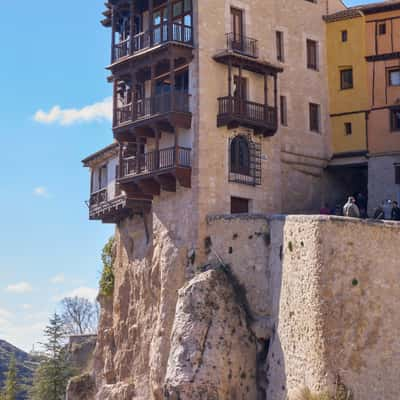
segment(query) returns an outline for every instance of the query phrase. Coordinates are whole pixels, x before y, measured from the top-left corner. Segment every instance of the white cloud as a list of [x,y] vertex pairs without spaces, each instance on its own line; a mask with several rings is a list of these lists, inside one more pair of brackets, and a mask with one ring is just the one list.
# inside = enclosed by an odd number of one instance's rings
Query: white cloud
[[30,310],[32,309],[32,305],[30,304],[23,304],[22,303],[21,308],[25,310]]
[[20,282],[18,283],[6,286],[6,291],[13,293],[21,294],[25,293],[30,292],[32,291],[32,287],[29,283],[25,282]]
[[43,187],[44,186],[41,186],[34,188],[33,193],[35,196],[42,197],[49,197],[49,194],[47,188]]
[[67,293],[63,296],[60,299],[67,297],[78,297],[85,298],[91,301],[95,300],[98,294],[98,290],[93,288],[85,287],[79,287]]
[[1,320],[8,319],[10,316],[11,318],[11,314],[8,310],[0,308],[0,318]]
[[52,124],[56,123],[64,126],[84,122],[101,121],[106,120],[111,121],[112,117],[112,98],[107,98],[102,101],[84,107],[80,109],[70,108],[72,109],[63,109],[57,105],[53,107],[50,111],[46,112],[42,110],[37,111],[34,116],[34,121],[45,124]]
[[51,278],[50,281],[53,284],[59,284],[65,282],[65,276],[62,272],[61,274],[59,274]]

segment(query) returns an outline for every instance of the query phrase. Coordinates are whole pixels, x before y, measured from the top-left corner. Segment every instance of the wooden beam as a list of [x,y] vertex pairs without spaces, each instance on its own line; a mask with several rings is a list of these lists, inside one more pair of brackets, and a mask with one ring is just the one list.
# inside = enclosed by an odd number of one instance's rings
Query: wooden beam
[[147,178],[149,179],[144,179],[138,182],[138,185],[140,189],[144,194],[149,195],[159,196],[160,194],[160,184],[155,180],[151,178]]
[[159,183],[161,187],[162,190],[169,192],[176,192],[176,179],[173,175],[169,174],[161,174],[163,175],[159,175],[155,176],[155,178]]

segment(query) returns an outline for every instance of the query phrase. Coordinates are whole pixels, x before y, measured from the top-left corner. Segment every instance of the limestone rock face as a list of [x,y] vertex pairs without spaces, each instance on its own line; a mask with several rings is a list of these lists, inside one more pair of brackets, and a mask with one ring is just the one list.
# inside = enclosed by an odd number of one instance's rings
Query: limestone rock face
[[[116,257],[114,266],[115,282],[114,295],[109,298],[101,298],[101,314],[98,339],[95,355],[94,370],[97,390],[96,399],[119,400],[141,399],[146,400],[162,398],[164,380],[170,346],[170,339],[175,313],[175,308],[179,289],[184,285],[188,251],[175,231],[167,229],[160,220],[146,221],[141,216],[122,221],[116,232]],[[145,223],[153,227],[149,236]]]
[[171,349],[169,357],[166,378],[165,398],[169,399],[192,400],[245,400],[257,399],[256,376],[256,340],[247,327],[246,314],[242,306],[237,300],[237,296],[226,274],[221,270],[211,270],[195,277],[183,288],[179,292],[179,296],[171,341]]

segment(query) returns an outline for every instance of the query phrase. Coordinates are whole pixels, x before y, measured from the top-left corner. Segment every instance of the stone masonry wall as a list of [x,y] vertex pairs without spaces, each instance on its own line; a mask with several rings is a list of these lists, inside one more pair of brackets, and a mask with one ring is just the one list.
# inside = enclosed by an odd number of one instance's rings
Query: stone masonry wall
[[400,185],[395,185],[395,164],[400,164],[400,155],[388,155],[382,156],[370,157],[368,165],[368,190],[369,200],[368,207],[369,215],[373,215],[373,210],[384,200],[395,200],[400,201]]
[[398,242],[400,227],[397,223],[381,223],[334,217],[293,216],[274,219],[271,223],[271,235],[272,239],[271,258],[275,327],[268,362],[269,399],[283,400],[301,386],[306,386],[316,391],[335,390],[335,383],[339,380],[352,390],[355,400],[396,400],[400,389],[397,366],[400,361],[400,342],[397,335],[400,325],[400,315],[398,298],[400,293],[399,247]]

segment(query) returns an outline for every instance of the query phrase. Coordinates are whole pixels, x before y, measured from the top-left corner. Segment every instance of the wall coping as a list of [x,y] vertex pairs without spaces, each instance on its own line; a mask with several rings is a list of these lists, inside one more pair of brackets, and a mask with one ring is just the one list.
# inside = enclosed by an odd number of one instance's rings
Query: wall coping
[[263,220],[267,222],[278,221],[308,222],[328,222],[347,223],[374,226],[381,226],[400,230],[400,222],[396,221],[386,220],[362,219],[338,216],[330,215],[292,215],[277,214],[273,215],[267,214],[239,214],[235,215],[229,214],[216,214],[206,216],[207,224],[222,220],[227,221],[232,221],[239,220],[243,221],[250,220]]

